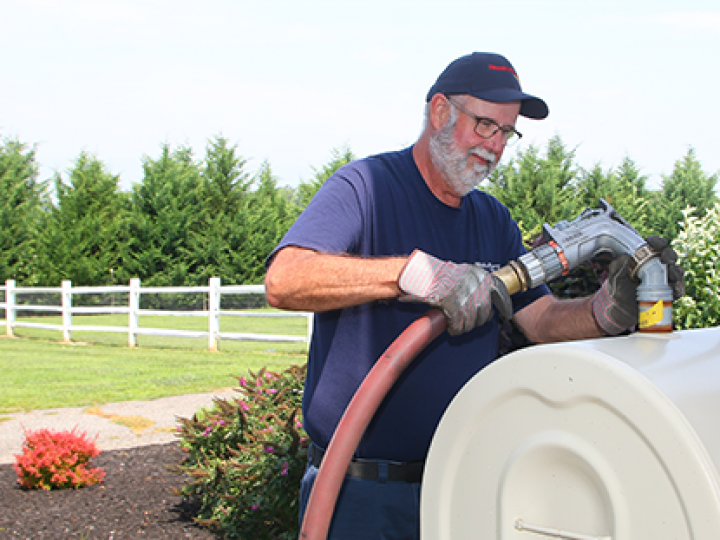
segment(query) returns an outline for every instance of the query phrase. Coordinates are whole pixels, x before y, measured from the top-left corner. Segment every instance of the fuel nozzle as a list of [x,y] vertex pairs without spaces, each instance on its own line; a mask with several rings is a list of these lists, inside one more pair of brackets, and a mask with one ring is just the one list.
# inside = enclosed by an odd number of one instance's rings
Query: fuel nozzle
[[598,209],[587,208],[573,221],[561,221],[553,227],[547,224],[543,225],[543,238],[546,242],[494,273],[506,286],[510,294],[524,291],[565,275],[602,251],[609,251],[616,257],[622,254],[631,255],[633,262],[632,275],[640,281],[637,292],[639,311],[639,327],[642,332],[668,332],[672,330],[672,310],[673,294],[667,278],[667,269],[642,236],[602,198]]

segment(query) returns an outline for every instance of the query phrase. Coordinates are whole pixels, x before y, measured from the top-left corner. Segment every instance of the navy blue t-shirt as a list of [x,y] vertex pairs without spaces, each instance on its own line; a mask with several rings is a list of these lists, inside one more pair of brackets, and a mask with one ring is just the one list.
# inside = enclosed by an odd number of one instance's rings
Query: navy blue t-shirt
[[[478,263],[488,271],[496,270],[525,253],[520,232],[505,206],[486,193],[476,190],[464,197],[460,208],[451,207],[438,200],[424,182],[409,149],[375,156],[348,164],[327,180],[275,250],[292,245],[327,253],[379,256],[407,255],[417,248],[440,259],[461,263]],[[492,321],[462,336],[441,335],[418,356],[393,387],[370,424],[356,452],[357,457],[410,461],[425,459],[433,433],[444,411],[460,388],[483,367],[496,359],[498,352],[498,324],[496,316]],[[303,404],[304,426],[314,442],[322,447],[326,447],[344,411],[359,385],[386,348],[415,320],[427,310],[429,306],[392,300],[370,303],[350,308],[317,313],[311,343]],[[545,285],[512,298],[516,311],[549,292]]]

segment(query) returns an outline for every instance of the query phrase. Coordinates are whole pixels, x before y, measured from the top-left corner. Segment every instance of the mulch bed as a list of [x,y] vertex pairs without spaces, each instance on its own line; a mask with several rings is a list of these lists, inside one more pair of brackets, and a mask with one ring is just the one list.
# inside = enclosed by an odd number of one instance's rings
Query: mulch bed
[[13,464],[0,465],[0,538],[47,539],[81,538],[86,539],[133,539],[142,537],[154,539],[217,539],[215,535],[195,524],[192,519],[195,508],[172,491],[184,485],[187,478],[167,470],[166,466],[178,464],[183,455],[176,442],[122,450],[104,451],[91,463],[104,469],[106,476],[102,483],[76,490],[20,490]]

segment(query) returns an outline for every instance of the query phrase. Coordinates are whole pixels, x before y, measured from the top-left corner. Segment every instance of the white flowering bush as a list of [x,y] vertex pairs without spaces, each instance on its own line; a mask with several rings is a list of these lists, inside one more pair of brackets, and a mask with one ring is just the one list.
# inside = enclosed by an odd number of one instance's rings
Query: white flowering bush
[[702,219],[692,215],[693,208],[687,208],[683,213],[684,217],[678,237],[671,244],[678,254],[680,263],[685,270],[686,295],[674,304],[673,314],[676,328],[682,329],[714,327],[720,325],[720,274],[718,270],[718,261],[720,261],[720,203],[716,203]]

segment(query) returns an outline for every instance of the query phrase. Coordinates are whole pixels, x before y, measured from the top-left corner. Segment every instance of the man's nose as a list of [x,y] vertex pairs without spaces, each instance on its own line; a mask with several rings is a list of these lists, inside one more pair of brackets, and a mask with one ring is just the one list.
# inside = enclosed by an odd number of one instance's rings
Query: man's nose
[[504,150],[506,142],[506,138],[504,133],[499,129],[494,135],[487,139],[484,139],[484,147],[498,155]]

